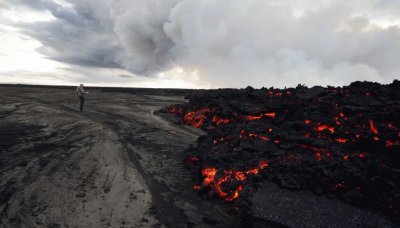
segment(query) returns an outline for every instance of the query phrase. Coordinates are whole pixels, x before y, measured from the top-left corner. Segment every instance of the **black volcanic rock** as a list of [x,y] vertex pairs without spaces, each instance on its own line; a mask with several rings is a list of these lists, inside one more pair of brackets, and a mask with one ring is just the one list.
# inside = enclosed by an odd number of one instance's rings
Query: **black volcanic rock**
[[347,203],[385,214],[398,224],[400,220],[400,135],[400,109],[399,82],[395,81],[389,85],[367,82],[355,82],[346,87],[316,87],[310,88],[300,85],[295,88],[283,89],[256,89],[249,87],[245,89],[225,89],[197,92],[188,96],[189,104],[164,108],[161,112],[173,113],[181,118],[181,123],[200,128],[206,131],[208,135],[199,138],[196,146],[190,148],[186,151],[187,157],[186,163],[192,172],[197,190],[203,195],[224,201],[233,202],[233,207],[242,212],[238,214],[251,214],[251,199],[256,192],[258,184],[275,182],[284,189],[313,192],[318,195],[335,197]]

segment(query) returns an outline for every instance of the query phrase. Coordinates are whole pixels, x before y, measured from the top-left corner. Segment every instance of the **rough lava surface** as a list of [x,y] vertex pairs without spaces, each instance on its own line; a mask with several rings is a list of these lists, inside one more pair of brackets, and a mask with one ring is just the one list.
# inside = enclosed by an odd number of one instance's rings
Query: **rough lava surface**
[[186,163],[192,173],[194,180],[193,188],[206,198],[212,198],[222,202],[232,202],[232,208],[241,216],[250,216],[269,219],[284,225],[306,227],[330,224],[334,227],[353,226],[393,226],[392,222],[399,224],[400,218],[400,81],[395,81],[388,85],[366,82],[356,82],[344,87],[317,87],[309,88],[300,85],[295,88],[281,89],[268,88],[224,89],[197,92],[189,96],[189,103],[166,107],[161,111],[178,115],[180,123],[205,130],[207,134],[200,137],[195,145],[186,150]]

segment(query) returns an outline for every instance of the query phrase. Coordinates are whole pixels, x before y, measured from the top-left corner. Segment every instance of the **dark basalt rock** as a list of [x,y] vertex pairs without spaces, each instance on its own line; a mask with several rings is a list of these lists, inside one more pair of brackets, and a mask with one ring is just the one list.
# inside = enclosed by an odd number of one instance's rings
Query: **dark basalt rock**
[[[160,112],[173,113],[181,118],[181,123],[201,128],[208,134],[199,138],[196,146],[190,147],[186,152],[188,158],[186,162],[194,177],[195,188],[204,196],[231,202],[240,214],[250,215],[254,212],[251,206],[254,202],[253,197],[258,191],[258,184],[275,183],[283,189],[294,191],[307,191],[325,197],[338,199],[349,204],[384,214],[396,223],[400,223],[400,98],[399,94],[400,82],[396,80],[392,84],[384,85],[368,82],[355,82],[346,87],[314,87],[310,89],[301,85],[283,90],[271,88],[256,89],[249,87],[245,89],[224,89],[196,92],[187,96],[190,103],[165,108]],[[350,219],[342,224],[352,224]],[[355,224],[365,224],[359,221]]]

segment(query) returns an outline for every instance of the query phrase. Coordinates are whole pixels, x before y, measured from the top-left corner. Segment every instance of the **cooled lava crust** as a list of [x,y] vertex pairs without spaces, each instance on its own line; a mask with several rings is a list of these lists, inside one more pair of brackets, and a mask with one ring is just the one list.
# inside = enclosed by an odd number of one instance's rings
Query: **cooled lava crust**
[[295,190],[309,190],[316,193],[337,197],[344,201],[355,205],[368,207],[384,213],[393,219],[396,223],[400,223],[400,82],[396,80],[388,85],[366,82],[355,82],[346,87],[317,87],[309,88],[300,85],[295,88],[283,89],[266,88],[256,89],[249,87],[240,90],[228,89],[201,91],[188,96],[189,102],[185,104],[174,105],[164,108],[161,112],[172,113],[180,117],[183,124],[203,129],[207,134],[199,138],[196,145],[189,148],[186,152],[186,162],[193,175],[195,183],[193,188],[203,196],[218,199],[223,202],[231,202],[235,210],[251,214],[249,202],[259,182],[274,181],[284,188]]

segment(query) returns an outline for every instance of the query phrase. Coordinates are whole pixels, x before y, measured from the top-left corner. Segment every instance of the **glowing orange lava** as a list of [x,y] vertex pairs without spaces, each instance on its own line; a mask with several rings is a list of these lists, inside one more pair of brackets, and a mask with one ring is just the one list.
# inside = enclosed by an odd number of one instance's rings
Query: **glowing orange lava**
[[272,112],[270,113],[265,113],[264,116],[271,117],[271,118],[275,118],[276,117],[276,113]]
[[334,133],[335,132],[335,128],[333,127],[331,127],[327,125],[321,125],[317,126],[316,130],[320,132],[325,131],[323,130],[328,130],[330,133]]
[[336,125],[340,126],[341,124],[339,120],[339,117],[335,117],[335,121]]
[[258,120],[262,118],[263,116],[262,115],[256,116],[249,115],[245,117],[247,121],[248,120],[250,121],[257,120]]
[[237,189],[236,189],[234,193],[231,197],[227,197],[226,199],[227,201],[231,201],[238,198],[239,194],[239,192],[243,190],[243,186],[241,185],[239,185]]
[[246,130],[241,130],[240,132],[240,136],[238,137],[243,138],[247,137],[250,138],[257,138],[264,141],[269,141],[270,139],[266,136],[260,135],[255,133],[244,131]]
[[247,171],[246,170],[246,174],[250,175],[253,174],[258,174],[259,171],[258,168],[253,168],[255,169],[251,169]]
[[313,151],[315,156],[318,161],[321,161],[323,159],[322,154],[322,152],[323,154],[324,152],[327,157],[330,157],[331,154],[330,153],[327,149],[319,148],[313,146],[305,145],[307,144],[304,144],[300,145],[301,148],[306,149]]
[[348,139],[340,138],[335,139],[336,142],[343,143],[347,143],[348,141]]
[[396,145],[400,145],[400,142],[399,141],[387,140],[386,141],[386,147],[391,147]]
[[242,181],[244,181],[246,178],[244,173],[240,171],[236,172],[235,173],[235,179]]
[[321,161],[322,159],[321,153],[319,152],[315,152],[315,155],[318,161]]
[[215,176],[217,174],[218,170],[212,167],[205,168],[200,172],[204,178],[202,184],[193,186],[194,190],[200,190],[204,187],[210,186],[214,191],[214,192],[218,197],[227,201],[231,201],[238,198],[240,193],[243,189],[243,184],[240,184],[235,190],[231,190],[225,191],[223,189],[224,184],[229,183],[234,180],[239,181],[243,183],[249,175],[255,175],[268,166],[268,162],[261,160],[256,168],[251,169],[243,171],[224,170],[222,175],[216,179]]
[[259,120],[260,119],[264,117],[276,118],[274,117],[276,117],[276,113],[274,112],[268,112],[270,113],[265,113],[258,115],[249,115],[245,116],[245,119],[249,121]]
[[217,172],[217,169],[213,168],[206,168],[202,170],[202,174],[204,177],[203,183],[202,184],[203,186],[207,186],[214,182],[215,179],[214,178]]
[[208,113],[213,111],[209,108],[202,108],[200,109],[195,111],[189,112],[183,117],[184,121],[184,123],[189,124],[194,127],[198,128],[202,126],[203,126],[204,123],[206,118],[207,117],[203,114]]
[[167,112],[176,114],[181,115],[183,114],[183,108],[179,108],[174,106],[170,106],[167,110]]
[[379,133],[376,127],[375,126],[374,122],[375,121],[371,120],[368,122],[370,123],[370,127],[371,131],[375,134],[378,134]]
[[259,168],[262,169],[263,169],[269,165],[266,161],[262,160],[261,160],[259,164]]
[[222,124],[227,124],[231,122],[231,120],[226,118],[222,118],[215,116],[214,115],[212,121],[218,126]]

